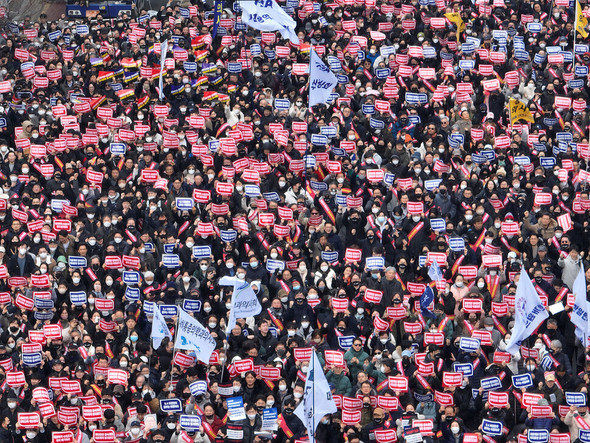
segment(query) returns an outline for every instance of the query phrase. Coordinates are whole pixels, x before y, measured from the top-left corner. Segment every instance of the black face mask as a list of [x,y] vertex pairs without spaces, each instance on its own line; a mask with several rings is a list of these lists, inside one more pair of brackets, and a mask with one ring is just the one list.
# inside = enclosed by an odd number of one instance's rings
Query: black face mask
[[379,425],[382,424],[384,419],[382,418],[374,418],[374,420],[375,424]]
[[285,408],[284,411],[287,415],[289,415],[293,414],[294,410],[293,408]]
[[543,281],[542,277],[535,277],[535,280],[537,284],[539,284]]
[[183,398],[186,399],[190,398],[190,394],[191,396],[190,392],[183,392],[182,395]]

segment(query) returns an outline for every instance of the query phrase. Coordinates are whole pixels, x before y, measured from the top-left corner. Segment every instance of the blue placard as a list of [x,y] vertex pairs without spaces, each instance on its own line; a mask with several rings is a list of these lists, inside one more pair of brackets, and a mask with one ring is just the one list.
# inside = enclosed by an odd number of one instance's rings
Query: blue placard
[[531,443],[546,443],[549,439],[549,431],[545,429],[529,429],[527,433],[527,441]]
[[176,254],[163,254],[162,257],[162,261],[164,266],[168,268],[172,268],[179,267],[180,265],[180,260],[178,255]]
[[265,192],[267,193],[263,193],[263,198],[267,201],[281,202],[280,201],[280,197],[278,193],[276,192]]
[[370,104],[363,104],[362,106],[362,110],[363,114],[370,115],[376,114],[375,113],[375,109],[374,105]]
[[230,419],[233,415],[243,414],[244,405],[244,402],[242,397],[232,397],[227,399],[227,407]]
[[149,242],[145,242],[147,243],[144,243],[145,250],[146,252],[150,252],[154,251],[154,247],[153,243]]
[[428,98],[427,94],[415,93],[405,93],[405,101],[411,104],[424,104],[428,103]]
[[439,187],[441,182],[442,182],[442,179],[432,179],[430,180],[426,180],[424,183],[424,187],[429,191],[431,191],[438,188]]
[[557,133],[556,134],[556,139],[560,141],[566,141],[571,142],[573,139],[573,134],[569,132],[559,132]]
[[328,139],[326,136],[318,134],[312,134],[311,137],[311,143],[318,146],[322,146],[328,144]]
[[[315,168],[317,161],[316,157],[313,155],[306,155],[302,157],[305,163],[305,167],[308,168]],[[325,136],[318,135],[318,137],[324,137],[325,139]]]
[[48,37],[51,42],[53,42],[58,39],[59,39],[62,34],[61,30],[56,30],[58,31],[54,31],[48,34]]
[[210,151],[213,152],[217,152],[217,151],[219,148],[220,143],[219,140],[209,140],[208,145]]
[[274,102],[275,108],[281,110],[287,110],[290,108],[291,104],[289,99],[275,99]]
[[375,70],[375,76],[379,79],[383,79],[387,78],[390,74],[391,73],[391,69],[389,68],[379,68]]
[[40,352],[36,352],[38,353],[23,353],[22,356],[22,360],[24,365],[30,367],[38,366],[41,364],[42,360],[42,356]]
[[500,378],[496,376],[492,376],[494,377],[489,377],[481,379],[480,384],[481,382],[481,386],[485,391],[496,390],[494,389],[499,389],[503,386],[502,385]]
[[170,254],[174,252],[174,249],[176,246],[175,242],[170,244],[164,244],[163,246],[163,250],[165,254]]
[[321,192],[324,191],[328,190],[328,184],[324,182],[312,181],[310,183],[310,188],[311,186],[312,190]]
[[538,54],[539,53],[535,54],[535,55],[533,60],[535,64],[539,64],[539,65],[544,63],[546,59],[546,55]]
[[127,284],[139,284],[140,282],[140,273],[136,271],[123,271],[122,278],[123,282]]
[[459,68],[463,70],[471,70],[475,68],[475,60],[459,60]]
[[395,178],[395,174],[391,173],[385,173],[384,175],[383,182],[391,186],[393,185]]
[[[183,63],[183,67],[186,72],[189,73],[193,73],[197,72],[198,68],[198,66],[196,62],[184,61]],[[240,63],[239,63],[240,65],[242,64]]]
[[7,127],[7,123],[6,118],[0,118],[0,128],[4,128]]
[[266,270],[271,273],[278,269],[282,271],[285,267],[285,262],[280,260],[278,260],[268,259],[266,263]]
[[337,129],[333,126],[331,126],[327,125],[329,126],[324,126],[320,127],[320,133],[325,136],[329,138],[335,138],[337,134]]
[[237,231],[233,230],[226,230],[220,231],[220,237],[222,241],[227,242],[232,242],[236,240],[237,238]]
[[54,307],[54,301],[51,299],[47,299],[35,298],[34,303],[35,307],[38,309],[53,309]]
[[529,372],[524,374],[514,375],[512,377],[512,383],[514,387],[518,389],[533,386],[533,381],[532,376]]
[[89,33],[89,29],[88,25],[86,25],[80,24],[76,26],[76,33],[80,35],[87,34]]
[[423,47],[423,55],[425,59],[436,58],[436,49],[433,47],[429,46],[427,47]]
[[178,306],[176,305],[158,305],[158,307],[163,317],[167,318],[171,318],[177,315],[178,315]]
[[196,300],[184,299],[183,302],[183,309],[188,312],[200,312],[202,307],[202,303],[201,300]]
[[395,50],[394,46],[382,46],[380,49],[380,55],[386,57],[392,54],[395,54],[396,50]]
[[336,251],[321,251],[321,259],[329,263],[332,263],[338,261],[338,252]]
[[81,305],[86,303],[87,301],[87,296],[85,292],[83,291],[73,291],[75,292],[70,292],[70,300],[73,305]]
[[247,197],[258,197],[260,194],[260,190],[259,186],[251,184],[247,184],[244,186],[244,190]]
[[490,419],[483,419],[482,426],[482,431],[487,434],[489,435],[496,436],[502,435],[503,426],[502,422],[489,420]]
[[529,53],[525,50],[516,50],[515,53],[515,58],[520,61],[527,61],[529,58]]
[[347,350],[351,348],[353,342],[356,337],[357,336],[338,336],[338,342],[341,349]]
[[452,237],[454,238],[449,238],[449,246],[452,251],[463,251],[465,248],[465,242],[464,238],[460,237]]
[[110,151],[112,155],[125,155],[126,151],[126,144],[124,143],[111,143],[110,146]]
[[347,84],[349,81],[348,77],[346,75],[342,74],[336,74],[337,80],[339,84]]
[[473,372],[474,372],[472,363],[454,363],[453,366],[453,370],[456,372],[461,372],[465,375],[463,376],[469,377],[473,376]]
[[183,412],[183,409],[181,400],[177,398],[168,398],[164,399],[160,399],[159,405],[161,410],[164,412],[169,413]]
[[153,315],[155,303],[153,302],[145,301],[143,304],[143,308],[145,313],[149,315]]
[[579,89],[583,88],[584,84],[584,80],[580,79],[571,79],[573,80],[569,80],[568,85],[571,89],[574,89],[579,88]]
[[590,443],[590,430],[583,429],[579,429],[579,438],[581,442],[586,443]]
[[531,163],[531,161],[529,157],[525,156],[518,156],[514,157],[514,163],[516,163],[520,165],[527,165]]
[[260,44],[252,44],[251,46],[250,44],[250,49],[251,55],[259,55],[263,52],[262,51]]
[[347,196],[342,194],[337,194],[335,197],[336,204],[339,205],[337,206],[347,207]]
[[383,269],[385,268],[385,261],[384,257],[368,257],[365,263],[368,270],[372,270]]
[[484,157],[485,157],[487,161],[493,161],[496,157],[495,151],[487,150],[485,151],[481,151],[480,154]]
[[191,198],[185,198],[177,197],[176,200],[176,208],[179,210],[190,210],[193,208],[194,204],[194,200]]
[[209,258],[212,254],[211,246],[207,245],[205,246],[194,246],[193,249],[193,257],[198,258]]
[[36,320],[45,321],[50,320],[52,319],[54,315],[53,311],[35,311],[34,313],[34,317]]
[[140,294],[141,292],[139,288],[135,287],[129,287],[129,285],[126,289],[125,294],[126,299],[127,299],[131,301],[138,301],[140,298]]
[[430,219],[430,225],[432,230],[439,231],[446,231],[446,223],[444,219],[440,218],[435,218],[437,219]]
[[370,120],[370,127],[373,129],[384,129],[385,127],[385,123],[381,120],[371,117]]
[[430,402],[434,401],[434,396],[432,393],[426,394],[420,394],[416,392],[414,392],[414,396],[417,401],[420,402]]
[[180,415],[179,422],[180,426],[184,429],[193,430],[195,431],[199,429],[201,425],[201,417],[198,415],[188,415],[182,414],[184,415]]
[[551,169],[556,163],[556,158],[554,157],[540,157],[540,165],[544,168]]
[[189,387],[192,395],[195,396],[202,394],[207,392],[207,382],[202,380],[198,380],[190,384]]
[[78,256],[68,256],[68,266],[71,268],[86,268],[87,266],[87,261],[86,257]]
[[227,64],[228,68],[228,72],[233,73],[241,73],[243,68],[243,67],[241,62],[231,62]]
[[590,46],[585,44],[576,44],[575,47],[575,53],[578,54],[583,54],[587,52],[590,52]]
[[423,267],[426,263],[427,259],[427,257],[426,255],[423,255],[419,256],[419,266]]
[[464,351],[469,352],[473,352],[477,351],[480,347],[480,342],[478,339],[466,337],[461,337],[460,340],[459,348]]
[[537,22],[531,22],[527,23],[527,30],[532,33],[538,33],[542,31],[542,24]]
[[569,406],[575,406],[582,407],[586,406],[587,402],[585,393],[581,392],[567,392],[566,391],[565,396],[566,401]]
[[564,63],[572,63],[573,61],[573,53],[570,51],[561,51],[561,55],[565,56],[564,57]]

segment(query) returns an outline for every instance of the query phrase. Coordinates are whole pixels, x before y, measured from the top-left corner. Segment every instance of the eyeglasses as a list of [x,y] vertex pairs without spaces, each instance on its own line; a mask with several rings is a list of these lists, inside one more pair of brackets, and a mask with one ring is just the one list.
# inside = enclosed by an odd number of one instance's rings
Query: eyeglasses
[[352,345],[355,347],[358,347],[363,346],[359,343],[357,343]]

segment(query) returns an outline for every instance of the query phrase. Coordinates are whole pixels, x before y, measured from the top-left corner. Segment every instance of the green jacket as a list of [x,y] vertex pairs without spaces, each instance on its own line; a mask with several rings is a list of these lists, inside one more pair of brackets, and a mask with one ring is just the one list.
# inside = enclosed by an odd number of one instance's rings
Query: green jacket
[[[361,351],[356,351],[351,348],[344,354],[344,358],[346,361],[351,374],[352,379],[355,380],[357,379],[357,376],[360,371],[364,370],[364,361],[370,357],[361,347]],[[351,364],[351,360],[356,357],[359,361]]]
[[352,387],[350,379],[343,372],[339,375],[335,374],[333,371],[329,371],[326,376],[328,383],[333,385],[335,389],[335,394],[338,395],[350,396],[351,394]]

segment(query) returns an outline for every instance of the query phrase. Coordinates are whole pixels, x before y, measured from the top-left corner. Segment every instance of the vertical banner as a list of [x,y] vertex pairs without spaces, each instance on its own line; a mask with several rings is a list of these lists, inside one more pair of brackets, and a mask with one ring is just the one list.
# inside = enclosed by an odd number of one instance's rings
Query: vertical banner
[[213,23],[212,38],[214,39],[216,36],[217,30],[220,22],[221,16],[223,9],[223,0],[215,0],[214,9],[214,18]]

